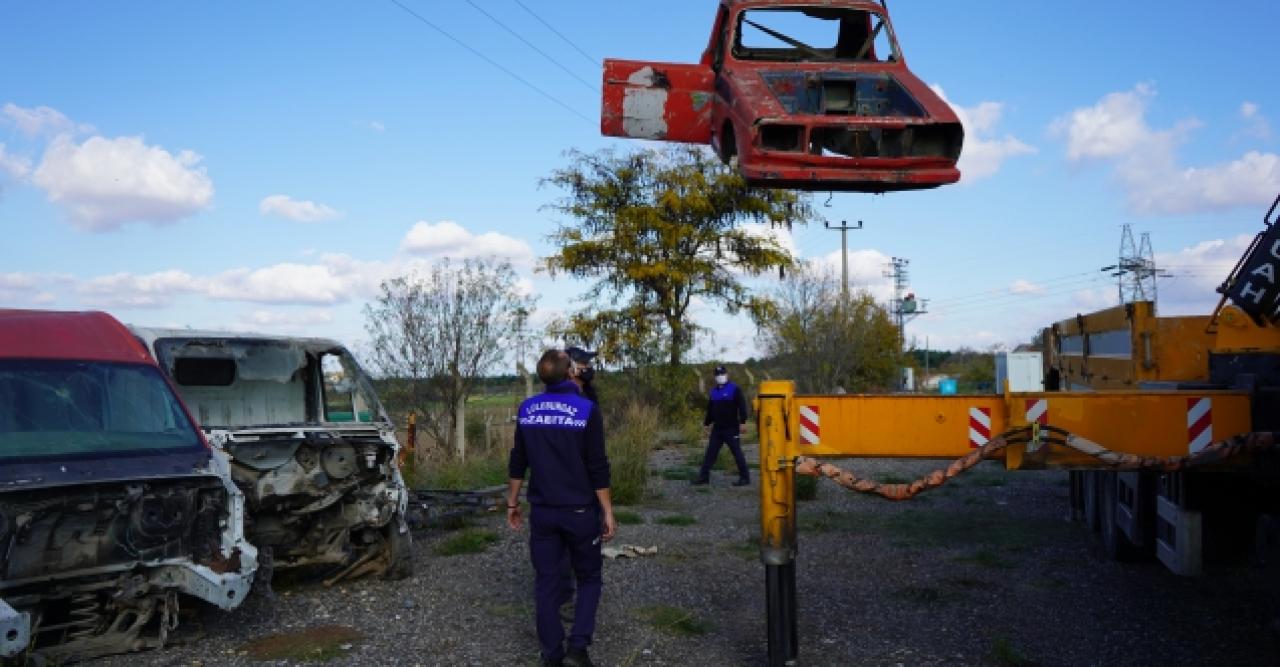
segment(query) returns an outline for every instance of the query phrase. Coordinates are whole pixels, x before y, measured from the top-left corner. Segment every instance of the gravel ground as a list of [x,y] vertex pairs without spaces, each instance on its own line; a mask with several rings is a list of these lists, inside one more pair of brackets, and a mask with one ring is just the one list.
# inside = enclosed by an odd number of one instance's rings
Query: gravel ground
[[[1175,578],[1157,564],[1118,564],[1103,560],[1083,526],[1067,522],[1067,476],[1060,472],[1009,473],[986,463],[954,484],[904,504],[853,495],[823,480],[816,500],[802,503],[798,571],[801,665],[1039,664],[1044,665],[1187,664],[1276,665],[1277,644],[1268,624],[1279,614],[1280,586],[1274,573],[1243,565],[1195,579]],[[457,532],[429,530],[415,535],[415,577],[401,582],[366,580],[334,587],[300,586],[277,594],[275,599],[253,598],[231,615],[203,608],[187,616],[178,642],[161,651],[110,658],[93,664],[123,666],[297,664],[301,659],[255,661],[250,641],[282,642],[310,628],[312,637],[334,638],[313,658],[358,665],[536,665],[538,653],[532,618],[532,579],[525,534],[510,533],[496,514],[471,522],[497,538],[483,553],[445,557],[435,549]],[[661,495],[634,510],[645,523],[622,526],[614,543],[659,547],[659,556],[605,562],[605,589],[592,656],[600,665],[757,665],[765,663],[764,575],[756,554],[758,487],[731,488],[732,477],[717,473],[710,488],[655,476]],[[928,462],[860,461],[856,469],[876,477],[912,477],[938,466]],[[656,627],[651,618],[658,606],[682,617],[676,627]],[[654,459],[659,467],[685,464],[687,451],[665,450]],[[693,525],[667,525],[660,518],[693,517]],[[358,634],[343,638],[342,627]]]

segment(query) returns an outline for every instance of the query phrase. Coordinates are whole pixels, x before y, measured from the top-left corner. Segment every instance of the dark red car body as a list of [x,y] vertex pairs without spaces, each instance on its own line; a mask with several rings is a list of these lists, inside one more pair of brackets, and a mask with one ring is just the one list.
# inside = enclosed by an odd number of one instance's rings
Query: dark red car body
[[[721,0],[709,46],[698,65],[619,60],[605,60],[601,128],[604,135],[713,145],[724,161],[737,167],[750,185],[816,191],[882,192],[930,188],[959,181],[957,163],[964,137],[958,117],[945,101],[907,68],[883,5],[866,0]],[[816,49],[743,17],[750,11],[752,16],[769,16],[768,11],[839,22],[839,39],[832,48]],[[743,45],[744,25],[760,29],[788,44],[799,44],[792,49],[750,48]],[[878,54],[867,46],[878,36],[891,52]]]

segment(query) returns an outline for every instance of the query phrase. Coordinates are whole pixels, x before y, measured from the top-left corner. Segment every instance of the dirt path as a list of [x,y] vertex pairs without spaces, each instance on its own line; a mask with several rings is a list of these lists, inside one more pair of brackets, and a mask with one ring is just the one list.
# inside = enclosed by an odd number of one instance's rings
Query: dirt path
[[[1177,579],[1155,564],[1117,564],[1102,560],[1081,525],[1068,523],[1066,473],[1009,473],[986,463],[955,484],[901,505],[850,494],[824,482],[816,500],[801,503],[799,578],[801,665],[1040,664],[1044,665],[1187,664],[1272,664],[1278,648],[1267,625],[1279,613],[1280,587],[1274,574],[1246,566],[1195,579]],[[202,636],[161,651],[110,659],[105,665],[262,665],[253,657],[286,656],[290,665],[306,659],[369,665],[537,665],[526,534],[511,534],[493,514],[475,519],[468,535],[485,548],[479,554],[444,556],[439,550],[458,541],[459,531],[427,531],[416,539],[416,576],[405,582],[363,581],[328,589],[314,586],[285,591],[273,601],[255,599],[234,615],[202,610],[197,615]],[[676,450],[659,455],[658,498],[629,510],[642,522],[623,526],[615,543],[659,547],[658,556],[606,562],[604,597],[593,656],[600,665],[760,665],[766,655],[763,573],[755,548],[757,487],[730,488],[731,477],[717,474],[711,487],[691,487],[679,477],[689,453]],[[935,466],[921,462],[873,461],[856,466],[880,479],[912,477]],[[303,631],[306,639],[291,647],[289,641]]]

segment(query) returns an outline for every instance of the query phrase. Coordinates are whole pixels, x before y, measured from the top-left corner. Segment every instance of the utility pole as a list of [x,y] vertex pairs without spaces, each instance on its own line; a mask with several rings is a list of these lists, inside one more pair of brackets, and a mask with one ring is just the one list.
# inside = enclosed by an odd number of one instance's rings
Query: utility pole
[[928,300],[918,300],[913,293],[908,291],[909,282],[908,259],[893,257],[883,273],[884,277],[892,279],[894,284],[894,297],[891,303],[890,313],[894,316],[900,336],[900,349],[905,349],[905,324],[918,316],[927,313]]
[[847,232],[851,230],[859,230],[863,228],[863,221],[858,221],[856,226],[849,226],[846,221],[842,221],[839,226],[834,226],[827,222],[823,222],[827,230],[837,230],[841,232],[842,246],[841,258],[842,262],[842,298],[844,303],[848,303],[848,290],[849,284],[847,238]]

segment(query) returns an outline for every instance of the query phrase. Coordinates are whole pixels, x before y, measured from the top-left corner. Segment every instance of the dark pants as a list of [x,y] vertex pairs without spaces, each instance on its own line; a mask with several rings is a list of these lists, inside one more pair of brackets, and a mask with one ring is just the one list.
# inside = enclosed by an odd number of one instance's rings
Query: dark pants
[[554,661],[563,658],[565,632],[559,616],[559,607],[571,593],[565,590],[565,582],[562,576],[562,564],[566,554],[572,567],[577,586],[574,623],[568,637],[569,647],[586,649],[591,643],[595,625],[595,617],[602,590],[601,517],[598,508],[573,509],[533,506],[530,517],[530,554],[535,573],[535,609],[537,633],[545,659]]
[[703,462],[699,472],[698,479],[703,480],[709,479],[710,471],[717,459],[722,445],[727,444],[734,457],[740,475],[740,479],[749,480],[750,476],[748,467],[740,443],[740,433],[736,427],[731,430],[713,428],[710,435]]

